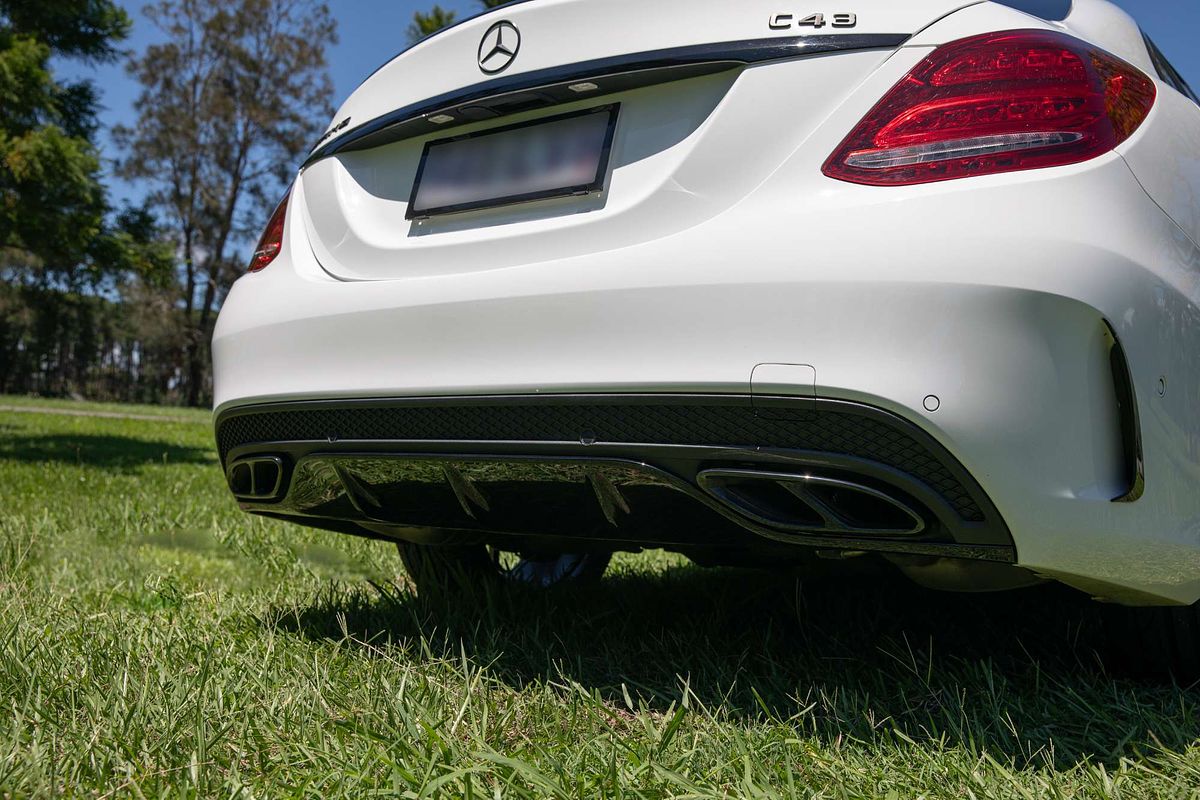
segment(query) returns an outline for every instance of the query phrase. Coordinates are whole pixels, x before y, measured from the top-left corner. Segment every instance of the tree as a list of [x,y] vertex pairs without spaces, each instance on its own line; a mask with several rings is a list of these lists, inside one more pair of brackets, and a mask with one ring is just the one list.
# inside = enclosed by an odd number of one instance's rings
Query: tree
[[159,402],[170,393],[171,371],[179,349],[161,346],[170,341],[147,316],[161,311],[162,288],[173,280],[173,255],[162,241],[150,215],[144,209],[127,208],[116,215],[110,226],[90,243],[94,261],[84,270],[51,270],[30,252],[9,250],[0,271],[0,393],[30,393],[102,397],[108,399]]
[[414,44],[420,40],[452,24],[456,19],[456,12],[444,9],[436,4],[427,12],[416,11],[408,29],[408,36],[410,44]]
[[0,254],[5,271],[19,271],[21,279],[73,282],[107,268],[95,258],[115,245],[106,218],[109,209],[100,176],[100,159],[92,141],[95,131],[95,91],[89,83],[62,84],[55,79],[50,67],[52,58],[73,58],[96,62],[116,58],[115,43],[127,35],[130,20],[111,0],[0,0]]
[[113,215],[101,179],[101,162],[94,144],[96,93],[89,82],[65,83],[56,78],[51,65],[64,58],[94,63],[116,59],[118,42],[129,32],[129,18],[112,0],[0,0],[0,391],[43,391],[74,394],[82,387],[105,346],[99,333],[115,319],[113,300],[127,281],[156,273],[165,259],[135,211]]
[[[454,23],[457,18],[456,12],[442,8],[435,4],[428,12],[415,12],[408,29],[409,44],[414,44],[424,38]],[[480,5],[486,10],[496,8],[513,0],[479,0]]]
[[231,284],[245,267],[239,248],[254,238],[293,170],[331,117],[332,84],[327,72],[326,47],[336,42],[336,28],[326,5],[315,0],[161,0],[144,11],[167,39],[130,60],[129,71],[143,87],[135,104],[137,125],[117,129],[114,136],[126,155],[117,168],[123,177],[144,180],[151,186],[150,199],[171,234],[180,263],[179,300],[180,325],[184,333],[184,378],[187,404],[197,405],[208,398],[209,344],[216,313]]

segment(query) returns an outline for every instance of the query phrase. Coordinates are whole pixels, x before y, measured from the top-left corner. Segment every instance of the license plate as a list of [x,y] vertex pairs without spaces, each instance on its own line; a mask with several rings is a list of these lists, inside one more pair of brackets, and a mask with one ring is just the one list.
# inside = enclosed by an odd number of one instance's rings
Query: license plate
[[617,104],[550,118],[426,143],[405,218],[418,218],[599,191],[603,187],[618,111]]

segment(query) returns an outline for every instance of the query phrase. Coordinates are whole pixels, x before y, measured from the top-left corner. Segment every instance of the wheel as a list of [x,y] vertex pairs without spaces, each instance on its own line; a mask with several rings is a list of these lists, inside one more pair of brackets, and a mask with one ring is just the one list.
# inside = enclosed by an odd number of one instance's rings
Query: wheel
[[482,545],[444,546],[396,542],[400,557],[420,596],[427,598],[438,597],[459,597],[492,587],[508,584],[548,589],[565,585],[577,585],[598,581],[602,576],[611,558],[611,553],[603,552],[583,553],[543,553],[520,555],[493,550]]
[[1190,606],[1134,608],[1106,605],[1103,610],[1106,645],[1106,663],[1114,672],[1131,677],[1152,680],[1174,680],[1184,685],[1200,680],[1200,604]]

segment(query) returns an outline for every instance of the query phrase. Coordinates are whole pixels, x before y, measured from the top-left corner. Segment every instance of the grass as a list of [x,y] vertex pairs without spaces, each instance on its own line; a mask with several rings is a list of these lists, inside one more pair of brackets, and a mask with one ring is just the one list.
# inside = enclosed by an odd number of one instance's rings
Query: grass
[[1200,692],[1114,681],[1095,662],[1097,631],[1091,608],[1069,593],[1050,589],[993,598],[933,594],[893,581],[798,584],[793,578],[734,570],[703,570],[662,554],[621,556],[601,586],[564,595],[507,594],[478,611],[439,618],[414,598],[390,546],[243,516],[225,494],[204,414],[189,422],[0,412],[0,796],[267,797],[754,797],[893,798],[1200,797]]
[[36,408],[53,412],[63,411],[96,415],[111,414],[137,417],[150,416],[192,421],[209,424],[211,420],[211,414],[206,410],[200,409],[155,405],[85,402],[69,399],[51,399],[17,395],[0,394],[0,413],[6,413],[9,409]]

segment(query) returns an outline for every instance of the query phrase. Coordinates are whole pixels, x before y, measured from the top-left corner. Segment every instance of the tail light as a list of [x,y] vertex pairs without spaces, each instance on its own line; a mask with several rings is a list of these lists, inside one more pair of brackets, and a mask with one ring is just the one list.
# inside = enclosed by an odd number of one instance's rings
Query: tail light
[[283,239],[287,208],[291,191],[290,187],[273,212],[259,240],[248,266],[248,272],[257,272],[268,266],[277,256],[282,248]]
[[1135,67],[1078,39],[1056,32],[1031,30],[994,33],[968,38],[939,47],[890,90],[836,150],[823,167],[824,175],[849,182],[881,186],[918,184],[972,176],[1071,164],[1085,161],[1109,151],[1128,138],[1142,124],[1157,97],[1154,83]]

